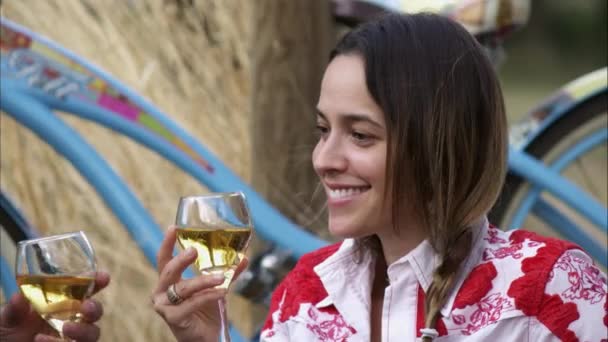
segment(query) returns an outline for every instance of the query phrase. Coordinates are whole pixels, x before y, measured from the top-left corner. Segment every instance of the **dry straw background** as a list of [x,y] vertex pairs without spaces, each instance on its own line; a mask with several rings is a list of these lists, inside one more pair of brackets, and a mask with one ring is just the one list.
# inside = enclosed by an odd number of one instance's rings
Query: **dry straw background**
[[[150,100],[202,142],[240,176],[246,181],[250,180],[251,151],[249,126],[251,85],[248,53],[251,29],[249,15],[253,1],[211,0],[194,1],[192,10],[182,11],[180,5],[189,1],[169,0],[4,0],[1,15],[48,37],[107,71]],[[103,341],[171,341],[169,330],[152,309],[149,296],[157,280],[157,274],[123,228],[88,184],[71,165],[33,134],[4,114],[0,116],[1,155],[1,186],[16,202],[34,226],[46,234],[83,229],[91,239],[96,250],[99,266],[112,274],[112,283],[108,289],[96,296],[105,305],[105,315],[100,324]],[[158,223],[165,228],[172,222],[178,197],[184,194],[205,193],[206,189],[184,173],[153,153],[106,129],[68,115],[61,116],[85,137],[129,184]],[[245,332],[264,316],[245,301],[232,295],[229,314]],[[307,203],[296,203],[297,208]]]

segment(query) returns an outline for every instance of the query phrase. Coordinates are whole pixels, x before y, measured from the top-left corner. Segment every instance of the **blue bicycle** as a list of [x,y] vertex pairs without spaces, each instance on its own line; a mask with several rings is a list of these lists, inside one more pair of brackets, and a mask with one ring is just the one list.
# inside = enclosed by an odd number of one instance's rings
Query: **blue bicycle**
[[[1,35],[0,46],[0,109],[36,134],[72,163],[120,220],[151,263],[156,266],[155,255],[162,239],[162,230],[121,179],[88,143],[53,111],[60,111],[92,121],[120,133],[163,156],[213,191],[243,191],[247,196],[258,236],[272,243],[271,248],[253,258],[250,268],[235,285],[237,291],[258,302],[265,302],[286,268],[302,255],[327,243],[291,222],[240,179],[215,156],[153,105],[106,73],[65,49],[17,24],[3,18],[0,22]],[[513,228],[522,226],[543,227],[579,244],[593,256],[603,267],[607,266],[606,238],[608,223],[605,186],[608,131],[607,98],[607,68],[583,76],[562,87],[519,123],[512,127],[508,178],[501,198],[491,214],[491,221],[503,228]],[[14,243],[37,234],[4,193],[0,193],[0,220],[2,239],[0,268],[3,291],[8,296],[16,290],[13,273]],[[352,24],[365,20],[379,12],[402,9],[388,6],[386,1],[336,1],[333,12],[337,21]],[[505,27],[495,27],[493,33],[486,30],[472,31],[491,54],[499,48],[502,36],[494,33],[505,31]],[[451,7],[438,10],[459,20],[459,14],[468,8]],[[233,330],[234,341],[244,340]],[[485,1],[468,1],[470,5]]]

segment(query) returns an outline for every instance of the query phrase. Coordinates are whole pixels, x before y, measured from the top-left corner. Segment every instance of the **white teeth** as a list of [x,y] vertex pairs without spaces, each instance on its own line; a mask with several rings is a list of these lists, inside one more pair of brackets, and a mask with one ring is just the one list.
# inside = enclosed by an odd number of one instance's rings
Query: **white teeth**
[[341,198],[359,194],[359,193],[363,192],[361,188],[343,188],[341,189],[329,189],[329,197],[333,199]]

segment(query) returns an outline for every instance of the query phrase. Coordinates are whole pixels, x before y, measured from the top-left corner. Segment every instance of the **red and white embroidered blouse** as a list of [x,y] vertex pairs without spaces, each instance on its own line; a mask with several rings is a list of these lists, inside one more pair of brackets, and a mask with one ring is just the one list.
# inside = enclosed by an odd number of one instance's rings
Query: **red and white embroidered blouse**
[[[577,341],[608,342],[607,277],[593,263],[590,257],[574,244],[560,240],[544,237],[522,230],[504,232],[485,224],[475,239],[471,256],[466,262],[456,287],[441,311],[442,317],[436,326],[440,336],[434,341]],[[372,273],[374,258],[371,253],[365,253],[360,263],[355,262],[353,240],[347,239],[341,243],[324,248],[304,256],[274,292],[269,315],[261,335],[261,342],[289,341],[361,342],[370,340],[370,320]],[[390,284],[385,290],[382,314],[382,342],[416,341],[424,324],[424,296],[432,278],[436,255],[425,240],[409,253],[389,266],[387,270]]]

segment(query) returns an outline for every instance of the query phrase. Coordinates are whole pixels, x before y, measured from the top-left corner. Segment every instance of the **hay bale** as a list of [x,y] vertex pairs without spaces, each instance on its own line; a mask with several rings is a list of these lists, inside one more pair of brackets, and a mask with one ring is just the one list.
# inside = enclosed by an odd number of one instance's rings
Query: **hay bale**
[[[258,0],[252,12],[253,22],[252,33],[257,39],[251,51],[252,86],[252,111],[251,130],[252,148],[256,157],[252,161],[252,184],[283,212],[300,225],[318,232],[326,232],[326,216],[321,215],[325,199],[324,192],[312,167],[311,153],[318,139],[316,133],[316,107],[322,76],[335,36],[331,13],[330,4],[327,0],[288,1]],[[277,154],[284,158],[277,163]]]

